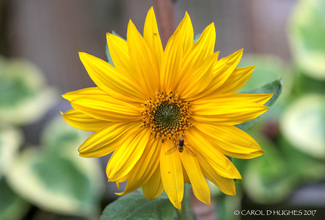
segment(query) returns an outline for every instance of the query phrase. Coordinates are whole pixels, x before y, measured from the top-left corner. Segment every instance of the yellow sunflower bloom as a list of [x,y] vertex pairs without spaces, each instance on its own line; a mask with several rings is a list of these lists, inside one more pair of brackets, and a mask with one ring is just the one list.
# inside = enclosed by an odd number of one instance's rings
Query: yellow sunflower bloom
[[114,66],[100,59],[85,53],[80,53],[80,58],[91,78],[98,87],[88,88],[64,94],[63,97],[70,101],[73,109],[63,114],[64,119],[72,126],[82,130],[95,131],[79,148],[80,157],[100,157],[114,152],[107,165],[107,176],[109,181],[115,181],[119,187],[120,182],[127,182],[125,191],[117,194],[122,195],[142,187],[146,199],[156,198],[165,190],[171,202],[176,208],[181,209],[185,182],[190,183],[197,198],[206,204],[210,204],[210,193],[206,178],[215,184],[226,194],[236,195],[234,179],[241,179],[241,175],[231,161],[226,156],[247,159],[259,156],[264,152],[255,140],[243,131],[233,126],[254,119],[268,110],[264,104],[271,98],[273,94],[234,94],[249,80],[254,67],[236,68],[244,50],[240,50],[229,56],[218,60],[218,52],[214,53],[216,35],[214,23],[206,27],[197,42],[193,43],[194,35],[191,20],[187,13],[168,42],[164,51],[161,41],[153,8],[150,8],[146,18],[143,37],[138,31],[131,20],[128,25],[127,41],[112,34],[107,34],[107,42]]

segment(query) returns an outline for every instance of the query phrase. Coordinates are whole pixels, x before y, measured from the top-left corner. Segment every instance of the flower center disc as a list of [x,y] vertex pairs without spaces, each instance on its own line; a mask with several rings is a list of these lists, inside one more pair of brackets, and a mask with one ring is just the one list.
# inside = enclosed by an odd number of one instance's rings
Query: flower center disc
[[162,138],[162,140],[168,139],[174,141],[178,139],[182,136],[184,136],[184,131],[193,125],[189,121],[190,118],[189,103],[182,100],[178,99],[177,95],[173,95],[173,92],[168,95],[163,93],[157,93],[155,99],[148,99],[142,106],[145,108],[140,112],[144,116],[143,121],[143,127],[150,126],[153,134],[157,137]]

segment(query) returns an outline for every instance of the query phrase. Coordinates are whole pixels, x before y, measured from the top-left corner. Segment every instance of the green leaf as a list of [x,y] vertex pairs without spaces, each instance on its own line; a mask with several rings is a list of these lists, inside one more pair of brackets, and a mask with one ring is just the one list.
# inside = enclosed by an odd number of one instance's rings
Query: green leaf
[[317,79],[311,77],[303,73],[304,72],[300,70],[302,69],[296,69],[295,76],[293,92],[294,97],[297,97],[301,96],[305,94],[312,93],[325,94],[325,85],[324,81],[321,81]]
[[54,154],[64,156],[68,153],[71,155],[77,155],[78,151],[77,150],[79,146],[85,139],[85,137],[90,136],[91,132],[82,131],[75,128],[67,124],[62,118],[63,117],[58,116],[58,117],[48,124],[44,130],[41,136],[41,141],[42,149],[45,154],[53,155]]
[[193,220],[193,214],[191,198],[191,185],[189,184],[185,184],[184,192],[184,196],[182,201],[181,204],[181,210],[176,209],[177,215],[179,220]]
[[15,162],[15,160],[17,156],[20,145],[22,144],[23,136],[19,131],[11,127],[0,127],[0,180],[4,174],[5,176],[6,174],[11,172],[11,168],[12,168]]
[[284,136],[292,145],[294,147],[300,151],[304,152],[304,153],[316,158],[325,159],[325,97],[322,95],[311,94],[313,95],[306,95],[300,98],[294,102],[288,107],[280,121],[280,126]]
[[281,138],[279,145],[282,152],[286,159],[286,164],[288,167],[290,173],[294,176],[296,181],[296,185],[300,185],[312,182],[323,180],[325,177],[325,164],[323,160],[319,160],[299,150],[295,147],[290,144],[285,138]]
[[325,80],[325,45],[324,41],[325,31],[325,0],[300,0],[292,15],[291,20],[289,24],[289,28],[288,35],[293,57],[296,65],[298,65],[302,69],[304,73],[316,79]]
[[249,94],[266,94],[273,93],[273,95],[271,99],[264,105],[269,106],[273,105],[280,95],[282,90],[282,87],[281,80],[276,80],[272,82],[261,87],[244,92],[242,93]]
[[30,205],[26,202],[20,197],[12,191],[5,181],[2,179],[0,182],[0,219],[3,220],[18,220],[22,219],[26,212],[27,212]]
[[104,181],[101,173],[101,169],[96,159],[84,158],[79,157],[77,150],[79,146],[86,138],[85,133],[73,128],[66,124],[60,115],[51,122],[45,130],[45,134],[46,140],[42,139],[43,148],[29,147],[22,152],[21,157],[17,159],[11,173],[7,175],[9,184],[15,192],[31,203],[44,210],[61,214],[66,215],[85,216],[83,217],[93,218],[97,217],[99,213],[99,204],[103,188]]
[[287,198],[288,195],[293,191],[295,184],[295,180],[291,174],[286,162],[285,159],[277,148],[269,140],[265,138],[259,133],[249,133],[262,147],[265,152],[263,156],[249,160],[246,165],[246,168],[243,174],[243,183],[245,191],[250,198],[254,201],[258,203],[265,204],[272,204],[280,202]]
[[153,220],[157,219],[164,220],[169,220],[174,214],[174,206],[170,203],[169,199],[164,196],[160,196],[157,198],[150,200],[146,199],[143,194],[139,194],[131,193],[133,194],[128,194],[121,197],[107,206],[103,212],[102,216],[101,216],[100,220],[135,220],[140,219]]
[[0,119],[1,123],[5,123],[22,125],[34,122],[43,116],[49,108],[53,106],[57,100],[57,94],[55,90],[47,87],[42,74],[38,68],[32,64],[26,61],[17,59],[9,60],[0,57]]
[[241,210],[241,205],[242,195],[237,193],[237,195],[236,196],[232,196],[226,195],[222,193],[221,195],[216,198],[216,204],[217,204],[216,208],[217,218],[219,220],[241,220],[240,215],[234,215],[234,211],[237,210]]
[[252,74],[249,80],[238,92],[242,92],[253,89],[274,81],[280,78],[283,78],[284,75],[287,75],[287,69],[283,61],[279,58],[275,56],[269,55],[265,55],[257,54],[255,55],[244,55],[238,66],[239,67],[255,66]]
[[[274,104],[274,103],[279,97],[281,93],[282,89],[281,80],[277,80],[273,82],[265,85],[259,88],[254,89],[244,92],[247,94],[264,94],[273,93],[273,95],[271,99],[264,105],[269,106],[270,106]],[[259,117],[256,118],[256,119],[242,123],[243,124],[235,125],[239,128],[243,130],[247,130],[250,127],[257,121]]]
[[200,34],[197,34],[194,39],[193,43],[197,42],[201,36],[201,32]]

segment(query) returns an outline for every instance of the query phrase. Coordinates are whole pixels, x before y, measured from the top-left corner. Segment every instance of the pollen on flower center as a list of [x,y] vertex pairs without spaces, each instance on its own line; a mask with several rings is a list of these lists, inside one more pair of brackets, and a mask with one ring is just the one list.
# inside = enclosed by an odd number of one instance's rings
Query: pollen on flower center
[[184,135],[185,130],[192,126],[190,122],[190,112],[189,107],[190,103],[180,99],[175,95],[171,91],[168,95],[163,93],[156,93],[155,99],[150,99],[141,105],[145,108],[140,112],[144,116],[143,121],[143,127],[150,126],[155,138],[157,137],[162,138],[163,142],[166,139],[175,141]]

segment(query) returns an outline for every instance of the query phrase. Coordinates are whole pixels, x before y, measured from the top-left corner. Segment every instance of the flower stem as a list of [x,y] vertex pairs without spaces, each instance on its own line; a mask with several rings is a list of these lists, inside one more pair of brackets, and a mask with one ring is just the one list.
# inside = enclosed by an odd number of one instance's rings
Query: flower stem
[[192,202],[191,201],[191,189],[185,189],[184,194],[183,200],[181,204],[182,206],[181,210],[176,209],[177,215],[179,220],[193,220]]
[[158,20],[160,27],[163,45],[166,45],[167,41],[169,38],[173,33],[175,29],[175,14],[173,9],[173,5],[171,0],[155,0],[156,7],[157,11]]

